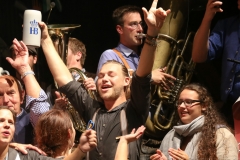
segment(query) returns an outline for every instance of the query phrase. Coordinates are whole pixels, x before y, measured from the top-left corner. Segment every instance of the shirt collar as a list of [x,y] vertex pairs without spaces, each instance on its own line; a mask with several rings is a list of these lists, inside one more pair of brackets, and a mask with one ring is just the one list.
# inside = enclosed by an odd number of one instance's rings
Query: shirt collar
[[107,111],[108,113],[115,112],[119,110],[120,110],[126,106],[127,101],[126,101],[122,103],[116,107],[109,111]]
[[120,43],[119,46],[118,45],[120,51],[127,57],[129,57],[131,54],[131,56],[135,56],[138,57],[137,53],[135,52],[131,49],[127,47]]
[[24,110],[22,107],[21,110],[20,114],[19,114],[15,117],[19,117],[23,114]]

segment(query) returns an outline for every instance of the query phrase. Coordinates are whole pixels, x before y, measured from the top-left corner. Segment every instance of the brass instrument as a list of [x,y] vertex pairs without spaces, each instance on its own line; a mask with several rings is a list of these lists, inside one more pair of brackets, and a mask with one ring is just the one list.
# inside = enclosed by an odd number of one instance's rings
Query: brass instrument
[[[66,65],[66,59],[68,47],[68,41],[71,33],[75,28],[80,27],[80,25],[74,24],[51,24],[53,25],[48,25],[48,29],[49,35],[50,35],[53,42],[55,48],[61,58]],[[84,132],[86,129],[86,123],[69,101],[67,103],[66,109],[69,114],[71,119],[72,119],[73,125],[76,130],[80,132]],[[70,68],[69,71],[73,74],[71,75],[75,74],[79,75],[79,79],[76,81],[83,82],[87,77],[80,69],[76,68]],[[93,99],[97,100],[97,97],[95,93],[89,90],[88,89],[88,93]],[[57,88],[57,85],[55,81],[55,85]]]
[[[185,40],[177,40],[178,36],[183,25],[186,14],[186,6],[187,0],[173,0],[169,1],[161,1],[159,5],[165,9],[171,8],[171,13],[167,17],[161,29],[157,39],[158,41],[158,45],[156,49],[155,58],[153,68],[153,70],[158,68],[167,67],[166,73],[167,73],[177,78],[175,82],[173,87],[166,91],[159,86],[152,86],[151,101],[151,110],[154,110],[148,118],[146,122],[146,128],[145,135],[151,138],[158,140],[162,140],[166,133],[171,129],[175,122],[176,110],[175,104],[177,96],[181,87],[185,84],[189,83],[191,79],[195,66],[191,58],[191,52],[187,56],[187,50],[190,46],[190,42],[194,36],[194,32],[190,32]],[[144,35],[140,35],[140,37],[144,37]]]

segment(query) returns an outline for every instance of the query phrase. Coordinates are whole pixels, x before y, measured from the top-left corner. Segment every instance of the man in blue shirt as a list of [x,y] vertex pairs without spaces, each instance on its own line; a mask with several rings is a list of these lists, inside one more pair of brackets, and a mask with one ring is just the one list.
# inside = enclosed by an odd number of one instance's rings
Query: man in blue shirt
[[[142,12],[140,8],[136,6],[132,6],[128,5],[126,6],[122,6],[114,10],[112,17],[113,19],[114,24],[119,35],[119,43],[117,47],[115,49],[121,54],[128,64],[130,68],[131,69],[135,71],[137,69],[139,62],[139,51],[140,53],[139,46],[143,43],[143,39],[138,37],[138,35],[143,33],[143,23],[141,16]],[[166,68],[162,69],[159,69],[165,66],[158,66],[161,67],[152,71],[152,77],[153,83],[161,85],[164,89],[168,89],[173,83],[170,82],[175,80],[175,77],[165,73]],[[114,50],[110,49],[104,51],[101,56],[99,62],[97,70],[97,76],[103,64],[109,60],[115,60],[119,62],[124,64],[124,63]]]
[[[193,61],[199,63],[218,58],[222,57],[222,66],[221,71],[222,69],[221,86],[221,99],[224,103],[223,107],[221,108],[222,112],[226,117],[230,125],[233,125],[232,110],[232,105],[237,99],[240,95],[240,64],[228,60],[231,59],[239,61],[240,59],[239,50],[240,52],[240,46],[239,39],[240,41],[239,15],[224,19],[218,22],[210,34],[210,29],[212,20],[217,12],[223,12],[222,8],[221,10],[222,1],[208,0],[205,14],[201,24],[195,36],[194,41],[192,55]],[[238,9],[240,9],[240,0],[238,0]]]

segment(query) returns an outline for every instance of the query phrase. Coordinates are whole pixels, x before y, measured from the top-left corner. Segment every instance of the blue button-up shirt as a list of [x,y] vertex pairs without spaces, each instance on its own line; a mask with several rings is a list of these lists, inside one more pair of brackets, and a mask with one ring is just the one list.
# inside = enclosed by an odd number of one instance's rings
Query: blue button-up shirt
[[209,45],[208,60],[210,60],[221,57],[222,59],[222,66],[221,89],[221,98],[224,102],[228,99],[233,102],[240,96],[240,64],[235,63],[227,60],[228,58],[240,61],[240,54],[239,56],[240,48],[240,42],[239,44],[240,36],[240,25],[239,16],[235,16],[219,21],[211,33],[211,34],[209,38]]
[[[137,53],[123,45],[124,44],[119,43],[119,45],[115,48],[120,52],[121,52],[123,56],[129,65],[131,69],[136,70],[139,63],[139,55],[138,57]],[[97,73],[98,74],[100,70],[101,69],[103,64],[109,60],[115,60],[123,64],[124,64],[118,55],[111,49],[107,49],[109,50],[104,51],[101,56],[98,64]]]

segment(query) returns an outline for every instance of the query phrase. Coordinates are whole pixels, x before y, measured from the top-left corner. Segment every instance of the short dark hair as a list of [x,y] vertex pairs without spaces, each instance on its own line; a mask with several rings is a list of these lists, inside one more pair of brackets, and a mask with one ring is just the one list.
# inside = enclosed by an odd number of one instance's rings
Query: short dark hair
[[128,13],[139,13],[142,17],[142,11],[139,7],[131,5],[124,5],[126,6],[122,6],[114,10],[112,16],[113,22],[115,26],[118,25],[123,25],[123,16]]
[[74,55],[75,54],[78,52],[81,52],[82,54],[82,56],[80,60],[81,65],[83,66],[85,62],[86,56],[86,48],[83,42],[75,38],[70,37],[68,43],[69,50],[70,48]]

